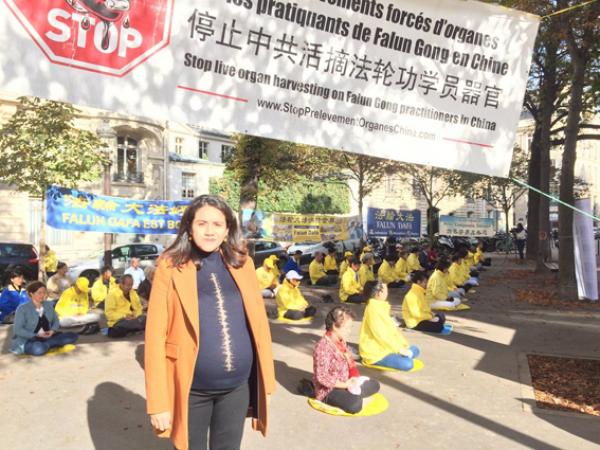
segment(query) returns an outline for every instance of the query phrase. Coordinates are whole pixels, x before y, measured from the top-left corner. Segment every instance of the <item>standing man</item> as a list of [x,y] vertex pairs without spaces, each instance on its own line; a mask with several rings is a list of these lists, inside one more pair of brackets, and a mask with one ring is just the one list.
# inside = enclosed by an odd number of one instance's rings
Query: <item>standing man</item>
[[146,322],[146,316],[142,314],[142,306],[139,297],[133,288],[133,277],[127,273],[121,279],[119,284],[108,292],[105,302],[105,312],[109,329],[108,334],[109,337],[123,337],[129,333],[144,330]]
[[142,281],[146,278],[143,269],[139,265],[139,259],[135,257],[131,258],[130,267],[124,271],[124,275],[131,275],[133,282],[133,289],[137,290]]

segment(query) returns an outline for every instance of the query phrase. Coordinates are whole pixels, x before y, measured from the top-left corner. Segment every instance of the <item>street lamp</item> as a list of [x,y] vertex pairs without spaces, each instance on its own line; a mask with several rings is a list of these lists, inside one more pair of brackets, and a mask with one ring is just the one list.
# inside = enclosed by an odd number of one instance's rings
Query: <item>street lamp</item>
[[[97,135],[105,145],[98,149],[104,158],[103,169],[103,195],[111,195],[111,187],[110,170],[112,163],[113,151],[114,145],[117,135],[115,131],[110,126],[108,119],[104,119],[96,131]],[[112,259],[111,255],[112,245],[112,237],[111,233],[104,233],[104,264],[112,267]]]

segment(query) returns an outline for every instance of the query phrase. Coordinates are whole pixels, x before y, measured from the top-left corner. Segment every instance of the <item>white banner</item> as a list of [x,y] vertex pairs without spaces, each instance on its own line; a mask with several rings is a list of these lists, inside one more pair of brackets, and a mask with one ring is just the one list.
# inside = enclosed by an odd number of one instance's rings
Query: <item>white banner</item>
[[[573,218],[574,254],[576,275],[579,299],[598,301],[598,292],[597,265],[595,251],[595,241],[593,227],[593,222],[591,218],[578,213],[574,213]],[[575,207],[592,214],[591,199],[578,199],[575,203]]]
[[314,0],[301,2],[266,0],[195,1],[191,0],[1,0],[0,5],[0,89],[132,114],[196,124],[229,132],[241,132],[410,162],[501,176],[508,174],[539,17],[474,1],[440,0],[409,0],[391,3],[374,0]]
[[445,216],[443,215],[439,217],[439,234],[447,236],[490,237],[495,234],[494,223],[493,219],[489,218],[475,218],[451,216]]

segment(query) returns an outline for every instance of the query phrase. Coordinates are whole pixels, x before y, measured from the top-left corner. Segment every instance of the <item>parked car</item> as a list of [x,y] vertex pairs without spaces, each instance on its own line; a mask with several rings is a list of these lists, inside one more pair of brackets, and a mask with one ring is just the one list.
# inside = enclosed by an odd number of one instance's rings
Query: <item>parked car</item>
[[265,259],[274,254],[275,255],[280,258],[285,257],[286,253],[284,247],[280,243],[273,241],[261,239],[250,239],[248,243],[250,254],[256,267],[260,267]]
[[3,286],[9,281],[5,279],[5,273],[8,268],[12,266],[20,266],[24,272],[25,278],[30,281],[37,280],[39,268],[39,258],[38,253],[33,244],[5,242],[0,242],[0,281]]
[[[117,278],[121,277],[126,269],[129,267],[131,258],[135,257],[139,259],[142,268],[152,264],[164,250],[162,245],[151,243],[134,243],[114,248],[111,253],[112,259],[113,275]],[[104,254],[96,258],[78,262],[69,268],[68,275],[74,280],[81,276],[88,278],[91,284],[100,274],[100,270],[104,265]]]
[[345,251],[350,251],[355,252],[360,250],[360,239],[347,239],[349,240],[329,241],[314,243],[316,242],[304,243],[296,243],[288,248],[288,254],[293,255],[298,250],[302,251],[301,264],[308,264],[313,259],[315,254],[319,252],[326,254],[328,253],[329,248],[335,247],[338,259],[342,258]]

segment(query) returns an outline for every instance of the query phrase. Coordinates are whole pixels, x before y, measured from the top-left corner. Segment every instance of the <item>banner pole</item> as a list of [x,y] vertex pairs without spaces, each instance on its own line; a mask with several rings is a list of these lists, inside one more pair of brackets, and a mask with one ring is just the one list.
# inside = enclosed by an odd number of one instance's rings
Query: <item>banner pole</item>
[[591,218],[596,221],[600,221],[600,219],[592,214],[578,208],[563,201],[556,197],[542,191],[522,181],[512,177],[510,179],[514,182],[519,185],[535,192],[557,202],[558,203],[571,209],[583,215]]

